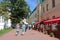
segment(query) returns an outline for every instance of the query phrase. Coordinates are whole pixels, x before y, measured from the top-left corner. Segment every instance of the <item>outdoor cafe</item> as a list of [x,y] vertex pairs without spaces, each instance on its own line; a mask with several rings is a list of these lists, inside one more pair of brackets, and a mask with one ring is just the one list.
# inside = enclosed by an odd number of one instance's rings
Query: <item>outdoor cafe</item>
[[40,31],[51,36],[53,36],[59,38],[60,38],[60,17],[56,18],[55,18],[43,21],[37,22],[34,23],[34,29],[38,31]]

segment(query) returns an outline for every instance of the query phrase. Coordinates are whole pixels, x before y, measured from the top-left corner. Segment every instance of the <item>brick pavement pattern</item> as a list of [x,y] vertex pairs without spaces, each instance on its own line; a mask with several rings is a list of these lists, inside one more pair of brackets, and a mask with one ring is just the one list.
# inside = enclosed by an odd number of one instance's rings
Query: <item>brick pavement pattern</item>
[[37,31],[32,30],[28,30],[24,35],[21,35],[21,29],[17,37],[15,34],[15,30],[13,30],[7,33],[2,36],[0,36],[0,40],[59,40],[59,39],[52,37],[50,37],[50,36]]

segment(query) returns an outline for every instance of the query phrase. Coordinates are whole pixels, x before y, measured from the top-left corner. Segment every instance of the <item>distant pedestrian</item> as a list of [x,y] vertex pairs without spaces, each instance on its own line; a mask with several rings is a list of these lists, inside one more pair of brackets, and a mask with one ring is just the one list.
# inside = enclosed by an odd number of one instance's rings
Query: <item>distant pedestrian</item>
[[32,25],[32,29],[35,29],[35,27],[33,23]]
[[26,25],[25,33],[27,30],[28,29],[29,29],[28,23],[26,21],[25,25]]
[[31,24],[30,26],[29,24],[29,31],[32,27]]

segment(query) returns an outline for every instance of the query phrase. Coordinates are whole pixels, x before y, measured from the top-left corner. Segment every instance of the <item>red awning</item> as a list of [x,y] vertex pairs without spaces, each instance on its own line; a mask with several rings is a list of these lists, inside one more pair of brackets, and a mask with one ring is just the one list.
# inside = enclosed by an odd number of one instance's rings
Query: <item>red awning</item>
[[49,20],[43,22],[46,23],[54,23],[58,21],[60,21],[60,18],[56,18]]
[[35,22],[34,24],[37,25],[35,24],[39,24],[39,22]]
[[34,23],[36,25],[44,21],[45,20],[40,20],[42,21],[38,21]]

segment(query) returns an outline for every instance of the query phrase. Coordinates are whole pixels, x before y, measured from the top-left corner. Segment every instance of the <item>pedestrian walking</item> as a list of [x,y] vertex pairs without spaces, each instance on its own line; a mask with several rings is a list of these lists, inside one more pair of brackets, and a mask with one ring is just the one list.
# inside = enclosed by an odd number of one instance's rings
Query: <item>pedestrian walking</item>
[[16,37],[19,33],[19,26],[20,28],[19,22],[16,26]]
[[26,26],[24,22],[22,22],[22,35],[24,35],[25,34]]

